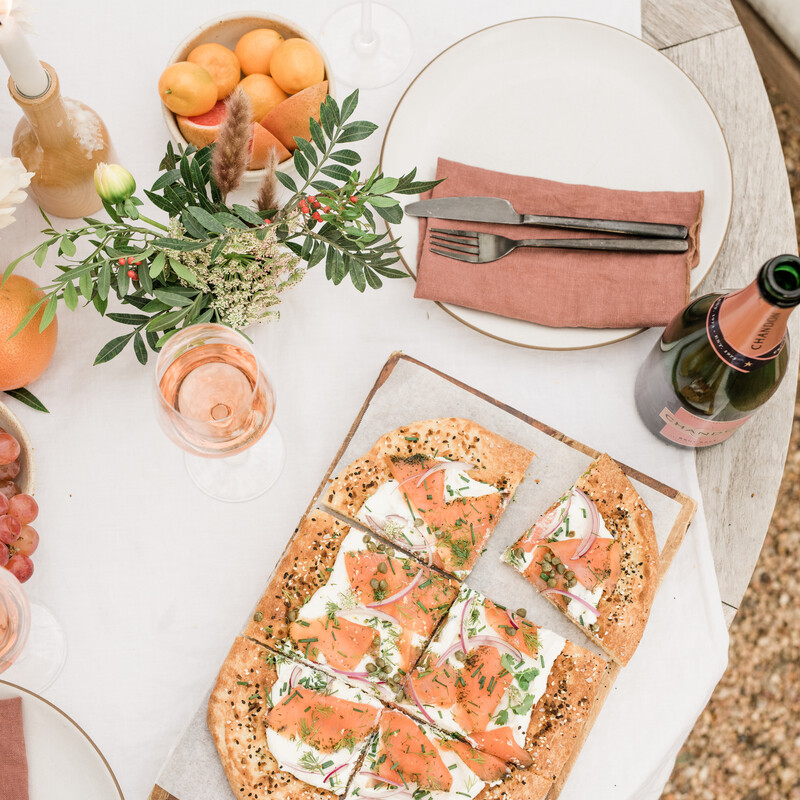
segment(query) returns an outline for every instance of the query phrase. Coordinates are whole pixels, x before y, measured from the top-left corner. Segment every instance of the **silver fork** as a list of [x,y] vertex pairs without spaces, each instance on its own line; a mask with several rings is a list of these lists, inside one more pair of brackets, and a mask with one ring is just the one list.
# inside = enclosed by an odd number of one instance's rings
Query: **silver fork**
[[688,241],[679,239],[587,238],[579,239],[530,239],[516,240],[500,235],[471,231],[431,228],[430,251],[450,258],[471,263],[488,263],[499,259],[521,247],[588,250],[596,250],[645,253],[650,252],[666,252],[679,253],[688,251]]

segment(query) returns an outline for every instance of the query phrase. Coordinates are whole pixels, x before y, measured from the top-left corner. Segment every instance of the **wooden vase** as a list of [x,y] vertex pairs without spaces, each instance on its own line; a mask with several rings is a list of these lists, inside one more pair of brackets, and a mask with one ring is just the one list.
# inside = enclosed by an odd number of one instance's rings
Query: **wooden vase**
[[61,217],[76,218],[92,214],[102,207],[102,202],[94,187],[93,174],[98,163],[113,161],[110,138],[104,123],[94,111],[82,103],[61,96],[57,74],[51,66],[41,62],[50,77],[50,85],[45,93],[33,99],[19,93],[12,79],[8,81],[9,93],[25,114],[15,129],[11,153],[22,161],[27,171],[35,173],[28,192],[44,211]]

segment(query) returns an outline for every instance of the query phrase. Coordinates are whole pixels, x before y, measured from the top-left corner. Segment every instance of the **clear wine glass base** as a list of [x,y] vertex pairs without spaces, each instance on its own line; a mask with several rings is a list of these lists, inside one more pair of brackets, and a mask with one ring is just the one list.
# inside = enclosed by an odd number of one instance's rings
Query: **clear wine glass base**
[[206,494],[215,499],[226,502],[245,502],[256,498],[273,486],[281,474],[285,460],[285,448],[283,438],[278,428],[273,423],[261,438],[249,448],[238,454],[222,458],[207,458],[185,453],[185,463],[189,475],[197,487]]
[[410,29],[404,18],[390,7],[375,3],[371,3],[371,38],[365,38],[362,27],[362,3],[354,3],[343,7],[332,14],[323,25],[319,38],[322,47],[331,60],[334,76],[352,86],[362,88],[375,88],[387,85],[401,76],[409,65],[413,54],[413,44]]
[[61,625],[50,610],[31,601],[30,606],[31,614],[30,631],[24,648],[12,665],[2,673],[2,679],[39,694],[49,688],[62,671],[66,659],[67,649],[65,634]]

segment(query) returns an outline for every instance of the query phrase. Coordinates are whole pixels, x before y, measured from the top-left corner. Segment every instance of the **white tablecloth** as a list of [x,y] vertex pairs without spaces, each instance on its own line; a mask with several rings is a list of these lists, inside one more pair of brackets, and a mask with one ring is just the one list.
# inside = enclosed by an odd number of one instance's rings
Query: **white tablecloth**
[[[637,419],[632,394],[635,371],[658,334],[650,332],[602,349],[562,353],[526,350],[502,344],[464,327],[430,303],[413,300],[411,280],[390,282],[380,292],[361,295],[348,285],[332,287],[318,267],[283,301],[281,322],[256,330],[255,338],[278,392],[277,416],[289,450],[286,468],[276,488],[252,503],[231,506],[210,500],[196,490],[183,469],[182,453],[160,433],[151,404],[152,365],[142,369],[129,351],[101,368],[91,364],[102,343],[119,334],[118,326],[87,309],[59,314],[60,340],[53,366],[33,387],[52,412],[41,416],[10,401],[27,426],[37,450],[40,546],[30,593],[57,613],[66,631],[70,652],[63,674],[45,695],[83,725],[112,764],[128,799],[146,797],[169,751],[201,699],[387,356],[400,349],[519,409],[698,498],[693,455],[658,443]],[[725,667],[727,639],[703,516],[692,526],[659,595],[639,653],[619,679],[564,792],[564,798],[657,797],[674,756]],[[58,70],[63,91],[93,106],[107,122],[121,162],[134,172],[140,187],[150,186],[167,139],[156,94],[156,80],[173,46],[198,23],[237,7],[229,2],[58,3],[40,0],[34,50]],[[387,88],[362,92],[361,117],[385,123],[412,76],[444,47],[489,23],[541,13],[542,3],[507,0],[437,3],[408,0],[401,7],[414,32],[416,52],[406,75]],[[0,233],[3,265],[33,244],[42,221],[30,201],[17,212],[18,223]],[[268,10],[295,20],[316,35],[328,11],[341,3],[272,1]],[[596,0],[574,1],[585,14],[637,29],[635,0],[609,0],[602,10]],[[7,94],[0,95],[0,117],[6,154],[19,112]],[[19,271],[44,283],[51,268],[26,264]],[[363,151],[376,159],[380,138]]]

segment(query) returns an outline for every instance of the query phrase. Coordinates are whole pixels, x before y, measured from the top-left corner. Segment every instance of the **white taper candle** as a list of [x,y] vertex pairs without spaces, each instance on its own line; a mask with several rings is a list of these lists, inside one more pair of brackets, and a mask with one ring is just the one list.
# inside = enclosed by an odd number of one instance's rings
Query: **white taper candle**
[[38,97],[48,90],[49,80],[47,73],[41,65],[18,24],[10,14],[10,2],[0,2],[0,55],[8,68],[19,92],[27,97]]

